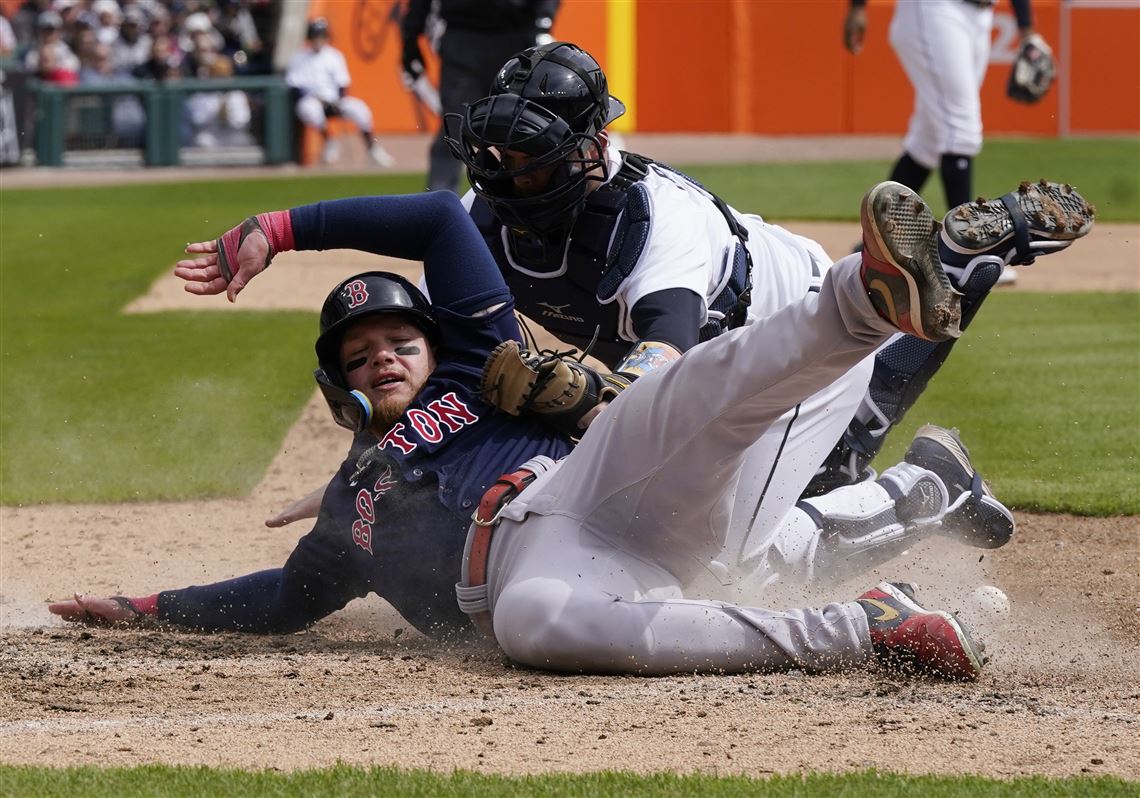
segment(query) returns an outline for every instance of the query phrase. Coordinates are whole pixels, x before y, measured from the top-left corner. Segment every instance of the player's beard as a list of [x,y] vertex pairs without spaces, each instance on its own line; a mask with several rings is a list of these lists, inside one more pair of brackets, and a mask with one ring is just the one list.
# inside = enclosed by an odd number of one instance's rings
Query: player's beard
[[381,438],[394,425],[420,391],[426,381],[426,376],[420,383],[412,386],[412,391],[408,397],[400,396],[387,396],[379,400],[372,400],[373,410],[373,419],[372,428]]
[[373,428],[382,434],[393,426],[410,404],[410,400],[392,397],[378,402],[373,402]]

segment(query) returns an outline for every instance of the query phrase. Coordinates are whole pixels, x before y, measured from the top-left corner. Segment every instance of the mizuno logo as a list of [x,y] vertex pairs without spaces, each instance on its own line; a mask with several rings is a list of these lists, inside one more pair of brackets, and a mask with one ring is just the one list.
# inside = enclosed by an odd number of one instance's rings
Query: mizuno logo
[[865,598],[867,599],[861,599],[861,603],[873,607],[881,613],[878,617],[871,617],[868,611],[869,620],[876,622],[888,622],[896,619],[900,617],[900,613],[889,605],[877,599]]
[[571,303],[567,303],[558,305],[546,302],[539,302],[537,306],[545,308],[540,314],[544,316],[569,321],[584,323],[584,318],[566,313],[565,309],[571,307]]

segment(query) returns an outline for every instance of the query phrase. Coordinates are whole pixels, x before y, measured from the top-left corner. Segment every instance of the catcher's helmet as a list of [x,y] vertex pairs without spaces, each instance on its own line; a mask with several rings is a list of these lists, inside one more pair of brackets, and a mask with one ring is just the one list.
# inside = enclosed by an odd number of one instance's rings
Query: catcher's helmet
[[440,341],[440,329],[431,305],[417,287],[399,275],[387,272],[366,272],[344,280],[326,298],[320,316],[320,333],[315,346],[319,365],[314,375],[338,424],[358,432],[366,428],[371,421],[372,408],[370,400],[358,391],[350,391],[340,365],[339,351],[342,338],[350,326],[363,318],[379,314],[401,314],[418,327],[433,346]]
[[320,37],[328,38],[330,34],[329,31],[329,24],[326,18],[322,17],[318,17],[309,22],[306,32],[306,39],[311,40]]
[[609,94],[606,76],[595,59],[579,47],[568,42],[553,42],[525,50],[510,58],[495,76],[491,91],[491,95],[512,94],[537,103],[564,120],[573,132],[594,136],[626,110],[622,102]]
[[[466,165],[471,185],[506,226],[543,237],[559,237],[568,231],[585,202],[588,183],[605,181],[603,149],[598,136],[605,125],[625,112],[624,104],[609,95],[603,71],[590,55],[574,45],[561,41],[525,50],[510,59],[494,79],[491,95],[466,107],[464,113],[445,115],[445,139],[453,153]],[[523,190],[520,185],[537,182],[538,190]]]

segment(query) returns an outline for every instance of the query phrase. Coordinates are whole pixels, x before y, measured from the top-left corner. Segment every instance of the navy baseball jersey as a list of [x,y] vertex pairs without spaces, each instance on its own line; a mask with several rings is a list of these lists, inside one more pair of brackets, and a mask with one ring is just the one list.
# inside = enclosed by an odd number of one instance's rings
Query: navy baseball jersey
[[[358,434],[348,456],[327,487],[314,529],[302,538],[284,566],[219,583],[160,593],[158,611],[162,620],[203,629],[284,632],[299,630],[357,598],[374,592],[391,603],[416,629],[439,637],[470,626],[456,604],[454,593],[469,519],[481,496],[500,476],[539,454],[559,459],[572,449],[568,439],[541,423],[496,412],[477,393],[483,364],[491,349],[503,340],[519,338],[510,295],[468,216],[453,194],[443,192],[405,197],[372,198],[370,231],[391,244],[371,243],[389,254],[422,257],[442,334],[435,371],[396,423],[379,439],[372,433]],[[310,243],[321,227],[328,202],[293,210],[291,214],[299,247]],[[497,304],[502,306],[484,315],[470,315]]]

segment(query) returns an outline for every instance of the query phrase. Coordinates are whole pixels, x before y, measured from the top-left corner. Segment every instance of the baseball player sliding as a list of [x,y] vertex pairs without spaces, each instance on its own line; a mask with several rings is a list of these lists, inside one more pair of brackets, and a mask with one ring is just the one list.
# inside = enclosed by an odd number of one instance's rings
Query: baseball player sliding
[[[450,584],[458,577],[458,606],[489,631],[508,656],[521,663],[552,670],[643,673],[850,668],[879,661],[953,679],[975,679],[984,665],[981,650],[954,616],[922,607],[911,586],[884,582],[854,600],[782,612],[685,597],[684,587],[708,567],[723,547],[732,493],[749,444],[791,407],[836,379],[898,330],[930,341],[959,335],[960,301],[938,259],[938,225],[921,199],[898,183],[873,187],[862,203],[865,251],[837,262],[814,292],[763,319],[699,346],[621,391],[575,449],[555,427],[583,408],[539,401],[551,384],[516,372],[510,359],[519,335],[511,295],[460,203],[447,192],[373,199],[371,235],[388,240],[387,255],[422,259],[433,303],[396,275],[368,272],[345,281],[330,294],[322,309],[316,377],[337,422],[358,432],[351,454],[329,484],[317,523],[282,567],[223,582],[136,598],[76,599],[50,605],[51,611],[71,621],[128,622],[150,617],[195,628],[287,631],[304,626],[371,590],[388,599],[421,631],[443,635],[463,628]],[[869,525],[952,521],[979,530],[1005,511],[983,486],[959,441],[945,430],[923,430],[891,481],[941,487],[954,495],[929,490],[872,509]],[[189,246],[200,257],[181,262],[176,270],[194,294],[236,293],[234,266],[247,277],[261,271],[276,252],[317,241],[332,202],[253,217],[218,240]],[[1061,201],[1049,225],[1028,226],[1002,202],[986,203],[943,232],[963,254],[1001,253],[1015,245],[1074,240],[1091,226],[1092,209],[1070,187],[1055,187]],[[828,532],[803,526],[793,568],[825,567],[810,558]],[[855,515],[868,513],[859,484],[835,490],[825,498]],[[596,402],[601,392],[574,390],[593,374],[576,363],[556,392]],[[530,407],[518,416],[494,411],[521,382]],[[798,507],[790,496],[785,514],[824,512]]]

